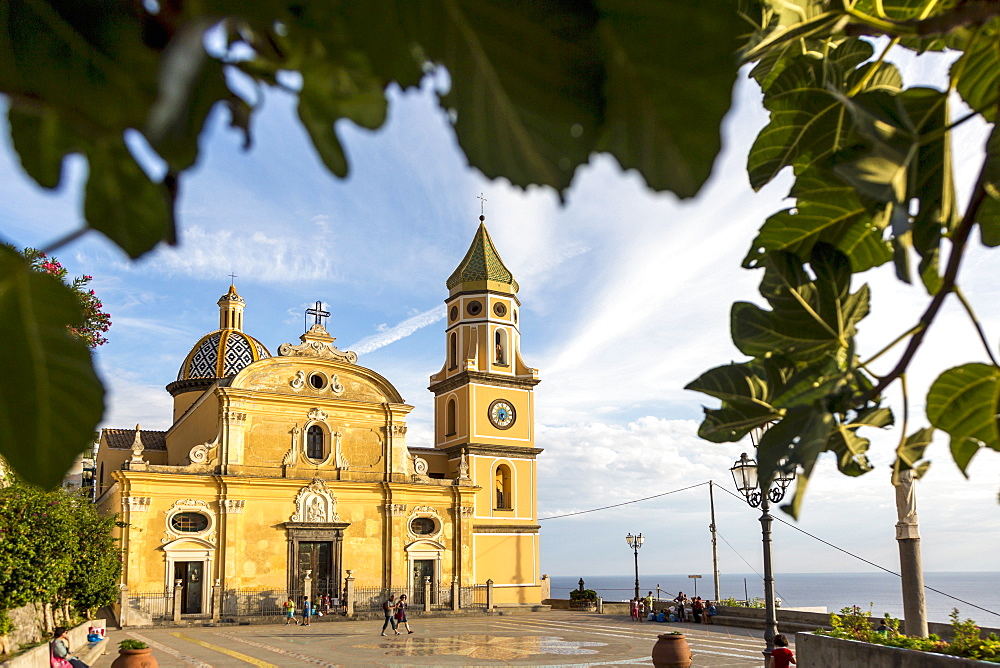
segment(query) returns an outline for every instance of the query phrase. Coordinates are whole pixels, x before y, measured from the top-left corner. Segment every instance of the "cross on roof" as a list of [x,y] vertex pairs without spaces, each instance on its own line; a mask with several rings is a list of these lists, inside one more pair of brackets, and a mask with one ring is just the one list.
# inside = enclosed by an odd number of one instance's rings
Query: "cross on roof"
[[238,276],[234,273],[230,273],[231,280],[231,284],[232,282],[234,285],[235,278]]
[[487,200],[484,196],[483,192],[476,198],[481,200],[481,215],[484,215],[484,204]]
[[316,301],[313,308],[306,309],[305,314],[314,316],[314,324],[322,325],[322,319],[330,317],[330,312],[323,309],[323,303],[320,301]]

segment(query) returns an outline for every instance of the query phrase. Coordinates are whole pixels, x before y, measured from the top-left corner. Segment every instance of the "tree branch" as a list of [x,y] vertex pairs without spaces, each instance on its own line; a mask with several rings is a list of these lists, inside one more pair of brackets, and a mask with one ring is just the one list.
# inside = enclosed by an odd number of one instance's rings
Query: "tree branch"
[[984,162],[975,185],[970,203],[962,220],[953,232],[951,237],[952,247],[942,284],[918,322],[919,329],[913,335],[897,365],[887,374],[880,379],[877,385],[868,395],[867,399],[879,396],[887,387],[904,373],[918,350],[928,330],[941,308],[947,295],[956,290],[956,279],[979,208],[987,196],[985,189],[986,162]]

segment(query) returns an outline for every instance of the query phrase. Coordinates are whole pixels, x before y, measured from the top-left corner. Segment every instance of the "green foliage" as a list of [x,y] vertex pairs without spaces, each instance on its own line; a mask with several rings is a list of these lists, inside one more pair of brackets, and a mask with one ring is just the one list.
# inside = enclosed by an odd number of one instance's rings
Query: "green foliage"
[[0,315],[0,349],[18,352],[4,356],[5,373],[18,381],[0,384],[0,455],[30,482],[46,487],[58,484],[78,453],[90,443],[103,411],[103,389],[94,370],[90,352],[84,340],[71,334],[69,330],[85,326],[80,302],[72,289],[50,274],[34,270],[28,260],[7,246],[0,246]]
[[119,642],[119,650],[131,650],[144,649],[149,648],[147,644],[141,641],[134,639],[129,638]]
[[[756,27],[743,50],[771,118],[750,149],[747,166],[751,184],[757,190],[791,167],[793,206],[766,219],[742,264],[749,269],[764,269],[760,292],[772,309],[741,302],[732,306],[732,341],[751,360],[711,369],[687,387],[721,400],[720,408],[706,408],[699,435],[715,443],[741,440],[751,429],[771,427],[762,436],[757,453],[763,490],[778,470],[800,470],[793,501],[783,508],[796,517],[818,454],[832,450],[842,473],[858,476],[871,468],[865,455],[869,442],[857,434],[860,427],[886,427],[894,421],[881,402],[885,390],[902,379],[947,296],[958,291],[957,277],[972,230],[978,226],[985,246],[1000,246],[1000,139],[995,130],[986,147],[986,159],[971,199],[964,212],[958,212],[951,155],[951,131],[974,118],[993,123],[1000,107],[1000,54],[995,47],[1000,30],[1000,5],[985,3],[972,12],[961,3],[913,0],[901,3],[763,0],[746,14]],[[963,471],[981,447],[1000,450],[1000,366],[965,297],[959,296],[980,335],[989,363],[970,363],[942,372],[926,398],[929,425],[901,435],[893,474],[912,468],[918,478],[930,465],[922,459],[936,428],[949,433],[953,458]],[[859,359],[858,324],[868,311],[868,286],[851,291],[853,275],[891,262],[900,281],[921,283],[930,298],[923,316],[870,360]],[[947,90],[907,86],[891,61],[892,49],[946,49],[958,52],[948,83],[975,112],[957,119],[951,116]],[[906,345],[892,369],[878,374],[871,363],[901,343]],[[876,55],[870,36],[889,37]]]
[[575,601],[585,601],[596,602],[598,596],[595,590],[587,589],[583,590],[570,590],[570,600]]
[[[498,0],[346,0],[155,3],[114,0],[91,3],[41,0],[0,4],[0,93],[7,98],[12,143],[27,174],[45,189],[61,185],[65,158],[76,153],[89,163],[81,213],[86,228],[98,230],[134,259],[176,236],[175,208],[179,181],[199,160],[199,137],[213,108],[224,107],[248,146],[255,104],[228,86],[233,79],[297,94],[299,119],[323,163],[335,176],[346,177],[350,165],[335,129],[341,119],[371,130],[382,126],[387,114],[386,88],[418,86],[425,73],[441,65],[449,72],[450,89],[437,93],[469,162],[490,177],[505,177],[517,185],[543,184],[565,192],[578,169],[596,152],[610,153],[624,169],[638,169],[652,188],[692,197],[707,179],[721,144],[719,125],[728,110],[739,64],[735,55],[745,23],[729,0],[680,0],[668,3],[638,3],[615,0],[505,2]],[[4,285],[18,280],[23,268],[14,261],[0,261],[0,321],[9,323],[13,335],[0,340],[7,350],[31,350],[25,365],[9,371],[19,377],[36,372],[25,401],[44,401],[61,386],[30,358],[65,354],[63,341],[37,339],[33,348],[23,346],[40,313],[53,330],[77,322],[77,315],[50,307],[45,295],[23,290],[4,300]],[[48,456],[55,440],[26,428],[5,435],[4,414],[20,414],[25,403],[12,395],[0,397],[0,451],[26,479],[49,485],[63,474],[65,458]],[[57,438],[66,452],[82,451],[101,414],[101,394],[87,359],[80,381],[64,399],[65,428]],[[147,170],[137,162],[125,142],[126,133],[139,133],[162,162],[163,169]],[[14,443],[41,443],[39,458],[16,454]],[[227,37],[218,51],[206,52],[209,32]],[[36,415],[20,421],[36,425]]]
[[758,597],[745,601],[730,597],[719,600],[717,605],[732,607],[765,608],[765,601]]
[[830,619],[831,631],[816,631],[816,634],[906,649],[939,653],[962,657],[989,661],[1000,659],[1000,639],[993,633],[987,639],[980,638],[980,629],[971,618],[960,622],[958,610],[954,608],[950,616],[952,627],[952,641],[943,642],[938,636],[931,634],[927,638],[906,636],[898,633],[899,620],[891,617],[886,612],[884,621],[887,631],[882,633],[873,628],[870,619],[871,609],[864,611],[857,606],[843,608],[840,615],[831,614]]
[[0,556],[0,610],[5,616],[6,611],[34,602],[57,604],[67,600],[81,613],[115,602],[121,570],[121,565],[117,542],[111,537],[115,519],[100,517],[91,503],[82,496],[69,494],[61,490],[46,492],[30,485],[15,483],[0,490]]

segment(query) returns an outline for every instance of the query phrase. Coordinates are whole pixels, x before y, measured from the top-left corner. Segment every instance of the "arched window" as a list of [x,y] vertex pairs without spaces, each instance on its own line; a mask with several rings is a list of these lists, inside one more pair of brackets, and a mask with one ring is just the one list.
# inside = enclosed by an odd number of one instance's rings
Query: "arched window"
[[507,365],[507,360],[506,339],[505,332],[498,328],[495,333],[495,363],[498,365]]
[[447,424],[446,436],[453,436],[456,432],[456,403],[454,399],[449,399],[447,407],[447,415],[446,426]]
[[510,468],[505,463],[497,466],[495,474],[495,509],[510,510],[513,508],[513,503]]
[[306,431],[306,454],[308,458],[316,460],[321,460],[325,459],[324,448],[324,433],[321,427],[317,425],[313,425]]
[[452,332],[450,339],[450,368],[453,369],[457,367],[457,333]]

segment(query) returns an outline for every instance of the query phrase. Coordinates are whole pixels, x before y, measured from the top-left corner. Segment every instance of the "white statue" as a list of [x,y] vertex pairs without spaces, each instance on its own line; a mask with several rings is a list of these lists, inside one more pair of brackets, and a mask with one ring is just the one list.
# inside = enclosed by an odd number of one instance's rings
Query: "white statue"
[[327,522],[326,511],[323,502],[319,497],[314,497],[309,504],[307,512],[307,522]]

